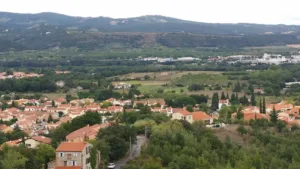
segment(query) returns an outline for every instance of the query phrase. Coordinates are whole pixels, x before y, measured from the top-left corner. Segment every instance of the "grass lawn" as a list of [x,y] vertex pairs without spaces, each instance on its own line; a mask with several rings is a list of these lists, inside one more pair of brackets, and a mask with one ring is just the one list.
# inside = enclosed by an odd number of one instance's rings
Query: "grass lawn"
[[44,96],[45,96],[51,100],[56,99],[54,98],[65,97],[66,95],[66,93],[58,93],[52,92],[54,93],[17,93],[23,95],[31,96],[35,94],[40,94]]

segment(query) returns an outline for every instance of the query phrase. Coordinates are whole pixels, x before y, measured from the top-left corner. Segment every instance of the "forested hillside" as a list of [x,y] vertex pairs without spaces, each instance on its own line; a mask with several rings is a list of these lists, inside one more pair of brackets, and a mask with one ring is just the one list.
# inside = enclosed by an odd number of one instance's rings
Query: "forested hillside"
[[116,19],[102,17],[92,18],[74,17],[52,13],[28,14],[0,13],[0,51],[21,50],[40,50],[59,47],[64,48],[75,47],[84,50],[88,50],[108,48],[110,49],[119,48],[131,49],[134,48],[144,48],[158,46],[173,47],[185,47],[189,48],[202,47],[237,48],[252,46],[263,46],[278,45],[295,44],[300,43],[298,36],[300,31],[300,26],[272,25],[240,24],[219,24],[203,23],[187,21],[161,16],[146,16],[134,18]]
[[291,31],[299,32],[300,28],[299,26],[277,25],[272,25],[250,24],[246,23],[232,24],[228,24],[208,23],[188,21],[179,19],[156,15],[151,15],[132,18],[120,18],[116,19],[107,17],[74,17],[60,14],[52,13],[27,14],[23,14],[0,12],[0,25],[1,25],[7,28],[27,28],[39,24],[46,24],[58,26],[65,28],[86,29],[90,29],[92,28],[97,29],[102,32],[187,32],[201,34],[262,34],[266,32],[281,33]]

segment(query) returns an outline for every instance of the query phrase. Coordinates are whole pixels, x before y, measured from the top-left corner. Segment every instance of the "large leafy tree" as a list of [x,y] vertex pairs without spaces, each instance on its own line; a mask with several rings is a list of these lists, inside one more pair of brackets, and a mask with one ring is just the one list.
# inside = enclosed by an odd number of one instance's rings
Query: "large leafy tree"
[[49,162],[55,159],[55,150],[52,146],[45,144],[40,144],[38,147],[36,154],[37,160],[46,167],[48,162]]
[[161,163],[161,160],[157,158],[154,158],[150,156],[142,156],[138,158],[130,161],[129,162],[124,168],[125,169],[164,169],[164,168]]
[[25,168],[26,162],[28,159],[15,150],[9,148],[4,154],[4,158],[1,161],[2,167],[5,169],[18,169]]
[[124,156],[127,152],[129,148],[130,141],[130,139],[132,143],[134,143],[136,139],[136,131],[134,127],[132,127],[125,125],[113,124],[115,125],[110,126],[107,128],[103,130],[100,130],[97,136],[98,139],[103,139],[108,143],[110,148],[109,157],[110,160],[117,160]]

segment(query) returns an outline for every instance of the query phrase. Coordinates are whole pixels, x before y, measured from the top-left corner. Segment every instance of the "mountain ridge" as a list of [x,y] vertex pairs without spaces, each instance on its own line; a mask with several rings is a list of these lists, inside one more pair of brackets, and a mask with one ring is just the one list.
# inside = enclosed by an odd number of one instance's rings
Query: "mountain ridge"
[[210,23],[190,21],[159,15],[147,15],[129,18],[115,18],[98,16],[100,17],[88,17],[72,16],[50,12],[45,12],[34,14],[25,14],[5,12],[0,12],[0,25],[9,29],[14,28],[24,29],[32,26],[36,24],[48,24],[61,27],[67,29],[71,27],[81,30],[96,29],[101,32],[186,32],[200,34],[262,34],[270,32],[275,33],[296,32],[300,32],[300,26],[296,25],[286,25],[282,24],[274,25],[261,24],[243,23]]
[[228,48],[237,48],[259,46],[265,46],[295,44],[300,44],[300,26],[275,25],[243,24],[217,24],[188,21],[157,15],[150,15],[132,18],[114,19],[107,17],[76,17],[53,13],[27,14],[20,14],[0,12],[0,51],[41,50],[52,48],[64,48],[75,47],[82,50],[107,49],[120,49],[147,48],[161,46],[173,48],[178,48],[182,47],[187,48],[207,47]]

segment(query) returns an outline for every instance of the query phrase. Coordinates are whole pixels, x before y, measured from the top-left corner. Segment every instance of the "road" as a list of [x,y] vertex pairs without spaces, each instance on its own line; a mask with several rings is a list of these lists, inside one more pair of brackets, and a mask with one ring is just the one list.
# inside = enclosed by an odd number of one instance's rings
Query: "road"
[[134,143],[132,146],[132,157],[128,156],[114,163],[116,164],[115,169],[120,169],[127,164],[128,161],[132,158],[135,158],[139,156],[141,152],[141,148],[143,144],[147,141],[147,138],[144,136],[137,136],[137,140],[135,145]]

